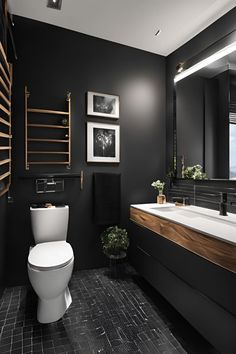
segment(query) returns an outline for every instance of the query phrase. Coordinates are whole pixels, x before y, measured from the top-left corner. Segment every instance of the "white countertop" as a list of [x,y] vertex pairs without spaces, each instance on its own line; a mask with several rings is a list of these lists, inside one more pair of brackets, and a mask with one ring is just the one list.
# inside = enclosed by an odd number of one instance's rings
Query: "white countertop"
[[223,216],[219,215],[219,211],[209,209],[200,207],[192,206],[175,206],[175,204],[170,203],[160,204],[154,203],[149,204],[134,204],[130,206],[140,210],[148,213],[174,222],[178,224],[183,225],[192,229],[200,232],[208,236],[216,238],[232,244],[236,246],[236,214],[228,213],[228,216]]

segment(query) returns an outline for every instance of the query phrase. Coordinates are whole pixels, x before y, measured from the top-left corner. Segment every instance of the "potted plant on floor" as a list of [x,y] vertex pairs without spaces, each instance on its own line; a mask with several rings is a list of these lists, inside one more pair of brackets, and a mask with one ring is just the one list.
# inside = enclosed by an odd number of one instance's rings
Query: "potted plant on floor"
[[110,270],[109,275],[114,278],[119,278],[125,275],[125,268],[123,260],[124,260],[126,256],[126,252],[129,246],[129,241],[128,234],[126,230],[118,227],[119,226],[111,226],[102,232],[101,237],[102,245],[104,254],[109,258],[109,262]]
[[119,228],[118,226],[111,226],[102,232],[101,237],[102,245],[104,254],[110,258],[114,258],[118,259],[123,258],[126,256],[126,252],[128,248],[129,244],[129,240],[128,235],[126,229]]

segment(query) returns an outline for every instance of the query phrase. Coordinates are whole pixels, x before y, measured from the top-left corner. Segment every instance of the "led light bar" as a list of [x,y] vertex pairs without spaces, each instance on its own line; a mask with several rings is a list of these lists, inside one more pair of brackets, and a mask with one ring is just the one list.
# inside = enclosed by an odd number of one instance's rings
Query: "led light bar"
[[175,76],[174,81],[175,83],[181,80],[194,73],[212,63],[235,51],[236,51],[236,42],[233,42],[233,43],[216,52],[208,57],[204,59],[196,64],[185,70]]

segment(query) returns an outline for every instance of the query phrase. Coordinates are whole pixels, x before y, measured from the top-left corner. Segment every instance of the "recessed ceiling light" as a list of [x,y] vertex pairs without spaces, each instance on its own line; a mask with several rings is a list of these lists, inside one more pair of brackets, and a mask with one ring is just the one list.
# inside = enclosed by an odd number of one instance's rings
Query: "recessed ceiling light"
[[48,0],[47,7],[54,9],[60,10],[61,9],[62,1],[63,0]]
[[161,32],[161,30],[159,29],[155,32],[155,36],[158,36]]

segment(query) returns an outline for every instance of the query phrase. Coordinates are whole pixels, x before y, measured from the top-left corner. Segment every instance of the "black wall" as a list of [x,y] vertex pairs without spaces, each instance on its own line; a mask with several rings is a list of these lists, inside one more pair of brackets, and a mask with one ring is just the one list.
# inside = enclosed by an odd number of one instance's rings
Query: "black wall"
[[7,206],[6,195],[5,195],[0,198],[0,297],[3,288],[4,282],[4,275],[5,269],[4,265],[6,257],[5,248],[6,232],[5,234],[6,222],[6,214]]
[[[70,217],[68,239],[74,249],[75,257],[75,269],[82,269],[103,266],[106,260],[102,253],[99,236],[102,229],[93,223],[92,215],[93,203],[92,190],[92,176],[94,172],[112,172],[121,173],[122,183],[121,201],[122,207],[122,227],[128,224],[129,204],[155,201],[155,193],[150,184],[155,179],[165,177],[165,58],[163,57],[88,36],[35,21],[15,16],[14,36],[19,60],[14,63],[13,116],[14,127],[13,152],[13,182],[12,191],[13,203],[8,204],[8,220],[6,262],[6,284],[19,284],[25,282],[27,278],[26,266],[29,247],[33,242],[30,224],[29,204],[33,202],[57,202],[68,203],[70,207]],[[79,179],[65,179],[65,192],[38,196],[35,192],[35,179],[21,179],[22,176],[27,174],[24,169],[24,87],[26,83],[31,93],[29,104],[41,108],[64,109],[64,100],[67,90],[72,91],[72,170],[67,172],[78,173],[83,169],[85,174],[84,190],[80,191]],[[96,121],[109,122],[109,120],[86,116],[86,91],[94,91],[120,95],[120,118],[116,123],[120,124],[121,134],[121,163],[116,165],[86,164],[86,121]],[[37,172],[66,172],[64,168],[40,167]],[[32,167],[31,173],[37,169]]]

